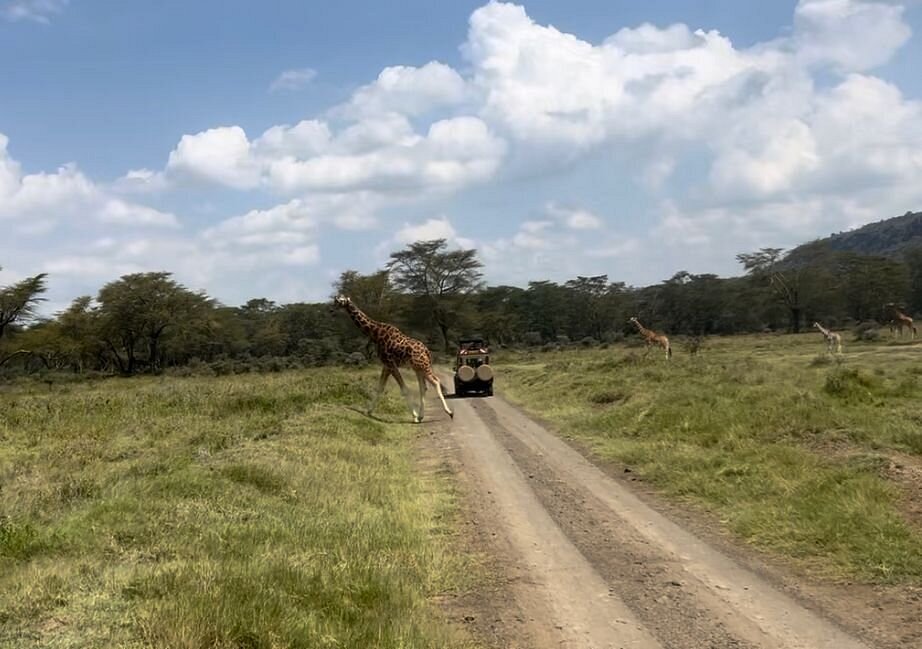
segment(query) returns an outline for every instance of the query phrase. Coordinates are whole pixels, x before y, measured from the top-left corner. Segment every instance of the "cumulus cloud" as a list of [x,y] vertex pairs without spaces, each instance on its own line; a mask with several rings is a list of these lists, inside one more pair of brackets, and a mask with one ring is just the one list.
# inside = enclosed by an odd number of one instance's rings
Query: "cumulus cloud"
[[29,21],[48,24],[52,16],[63,12],[70,0],[10,0],[0,5],[0,16],[9,21]]
[[871,69],[888,61],[893,55],[910,38],[911,30],[903,20],[904,7],[899,4],[864,0],[800,0],[795,10],[795,28],[794,45],[803,61],[809,64],[831,64],[844,71],[862,71]]
[[579,208],[568,207],[560,206],[552,202],[547,204],[546,211],[549,215],[559,220],[569,228],[576,230],[594,230],[602,228],[604,224],[602,219],[588,210]]
[[193,178],[209,181],[238,189],[252,189],[260,184],[260,169],[258,163],[251,157],[251,145],[243,129],[238,126],[213,128],[193,135],[184,135],[175,149],[170,153],[166,171],[178,176],[187,175]]
[[397,113],[410,116],[420,115],[433,110],[459,105],[469,98],[470,91],[467,83],[458,72],[449,66],[436,61],[432,61],[420,67],[396,66],[385,68],[373,83],[360,87],[346,104],[334,109],[333,113],[344,117],[359,118],[390,113]]
[[87,178],[73,163],[61,167],[54,173],[23,174],[19,163],[10,156],[7,150],[9,139],[0,133],[0,220],[12,221],[15,228],[20,232],[37,234],[48,231],[53,223],[69,220],[89,218],[98,222],[135,226],[176,227],[178,223],[175,215],[114,197]]
[[289,91],[298,90],[310,84],[317,77],[317,71],[311,68],[299,68],[295,69],[284,70],[271,84],[269,88],[270,92]]
[[407,223],[394,235],[394,241],[401,244],[408,244],[420,241],[443,239],[454,241],[457,236],[457,232],[450,222],[446,217],[428,219],[420,224],[411,224]]
[[416,134],[405,117],[390,114],[360,121],[332,137],[326,123],[312,121],[302,122],[293,127],[272,127],[252,144],[241,127],[222,127],[183,137],[168,159],[167,174],[207,181],[237,189],[252,189],[264,185],[285,195],[310,191],[333,192],[375,190],[380,192],[455,188],[489,178],[497,169],[505,153],[505,143],[491,132],[483,121],[475,117],[457,117],[433,122],[425,134]]

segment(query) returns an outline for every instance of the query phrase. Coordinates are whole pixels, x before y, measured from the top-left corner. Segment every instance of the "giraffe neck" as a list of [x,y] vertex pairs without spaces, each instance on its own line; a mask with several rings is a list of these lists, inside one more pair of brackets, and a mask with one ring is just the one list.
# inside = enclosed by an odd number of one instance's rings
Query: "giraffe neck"
[[828,337],[830,333],[829,330],[825,329],[825,328],[818,324],[817,323],[817,327],[819,330],[823,335]]
[[641,325],[639,321],[634,321],[634,323],[638,329],[642,336],[649,338],[654,335],[652,331],[647,329]]
[[358,328],[370,338],[377,343],[379,334],[381,328],[381,324],[373,320],[353,304],[347,304],[347,311],[349,315]]

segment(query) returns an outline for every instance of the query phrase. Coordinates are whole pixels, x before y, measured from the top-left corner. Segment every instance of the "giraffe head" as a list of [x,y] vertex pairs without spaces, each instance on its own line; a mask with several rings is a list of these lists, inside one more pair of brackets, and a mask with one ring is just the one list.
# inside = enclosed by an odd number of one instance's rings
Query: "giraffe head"
[[638,324],[638,320],[636,316],[632,316],[628,321],[629,323]]
[[822,326],[817,322],[814,322],[813,325],[813,327],[818,329]]
[[334,298],[334,304],[340,307],[345,308],[352,304],[352,300],[348,297],[340,294]]

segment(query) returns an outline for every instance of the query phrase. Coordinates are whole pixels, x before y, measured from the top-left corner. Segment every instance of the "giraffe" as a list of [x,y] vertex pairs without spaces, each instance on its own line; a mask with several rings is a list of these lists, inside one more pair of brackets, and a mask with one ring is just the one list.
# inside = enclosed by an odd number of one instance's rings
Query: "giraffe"
[[814,321],[813,326],[819,330],[824,337],[827,345],[827,352],[831,353],[835,350],[836,353],[842,353],[841,335],[825,328],[819,323]]
[[629,322],[634,324],[645,340],[647,347],[647,352],[649,352],[650,347],[654,345],[658,345],[664,348],[667,360],[672,357],[672,352],[670,343],[668,337],[662,334],[659,334],[642,326],[637,317],[630,317]]
[[890,330],[892,334],[895,328],[900,338],[902,338],[903,330],[905,327],[909,330],[911,338],[913,340],[917,332],[912,318],[901,311],[896,305],[891,303],[889,306],[893,314],[893,318],[890,322]]
[[[453,412],[449,409],[442,391],[440,381],[432,370],[431,353],[423,342],[403,334],[396,326],[372,320],[355,305],[349,297],[339,295],[333,300],[337,306],[344,308],[358,328],[375,344],[378,356],[383,365],[379,381],[377,393],[367,408],[367,414],[371,414],[383,393],[387,380],[391,375],[396,380],[405,399],[412,412],[414,423],[422,423],[424,414],[424,397],[427,381],[433,384],[447,414],[453,418]],[[420,392],[418,408],[413,405],[409,391],[399,370],[401,365],[409,365],[416,373]]]

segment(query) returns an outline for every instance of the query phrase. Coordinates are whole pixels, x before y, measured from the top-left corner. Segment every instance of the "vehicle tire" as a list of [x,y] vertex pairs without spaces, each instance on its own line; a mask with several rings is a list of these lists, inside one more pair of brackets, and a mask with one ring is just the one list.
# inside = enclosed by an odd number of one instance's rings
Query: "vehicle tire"
[[485,396],[493,396],[493,389],[492,385],[488,387],[485,392]]

